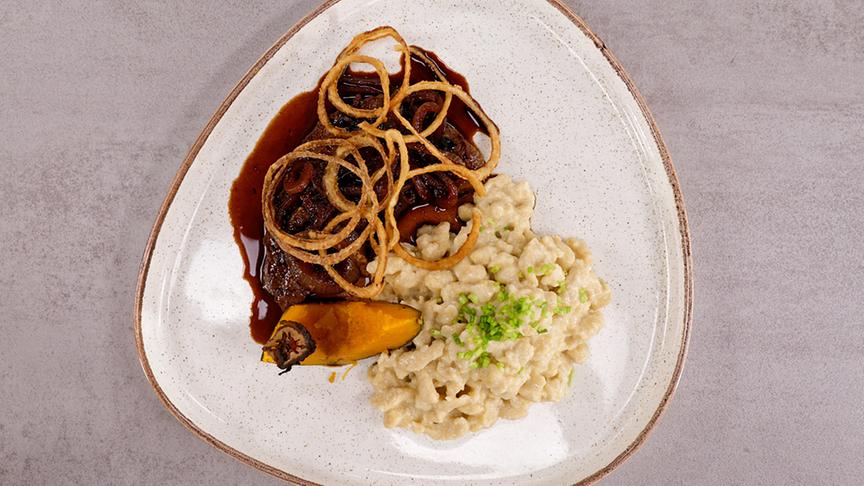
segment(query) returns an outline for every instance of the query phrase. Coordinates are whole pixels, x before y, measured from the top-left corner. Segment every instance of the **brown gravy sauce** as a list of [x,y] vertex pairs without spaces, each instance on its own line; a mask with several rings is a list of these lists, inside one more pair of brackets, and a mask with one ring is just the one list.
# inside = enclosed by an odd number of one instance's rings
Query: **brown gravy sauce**
[[[296,148],[317,124],[316,110],[318,91],[317,86],[314,90],[297,95],[285,104],[270,122],[244,163],[238,176],[232,185],[229,201],[229,214],[234,236],[244,262],[244,278],[250,286],[254,296],[250,308],[250,333],[255,342],[264,344],[270,336],[282,313],[282,309],[262,286],[258,278],[264,258],[264,249],[262,241],[264,234],[261,194],[264,178],[270,166],[281,157]],[[448,112],[448,120],[470,141],[478,131],[485,131],[481,124],[459,99],[454,97]],[[469,85],[463,76],[445,66],[433,52],[424,51],[429,59],[443,72],[450,83],[462,87],[467,93]],[[421,58],[412,55],[411,82],[436,79],[434,73]],[[348,77],[377,79],[377,73],[349,72]],[[400,72],[390,76],[391,86],[398,87],[404,75]]]

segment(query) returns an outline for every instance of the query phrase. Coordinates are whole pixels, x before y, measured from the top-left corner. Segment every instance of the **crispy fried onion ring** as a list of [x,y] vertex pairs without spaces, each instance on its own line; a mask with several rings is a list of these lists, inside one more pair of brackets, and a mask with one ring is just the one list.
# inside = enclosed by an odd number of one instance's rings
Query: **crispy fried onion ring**
[[[431,270],[451,268],[468,255],[474,247],[480,233],[481,215],[475,208],[469,223],[470,229],[463,244],[444,258],[432,261],[417,257],[411,248],[401,242],[395,211],[400,194],[409,180],[417,176],[434,172],[447,172],[468,182],[479,196],[485,193],[483,182],[496,167],[500,156],[500,138],[498,128],[468,93],[447,81],[446,76],[432,62],[428,63],[439,80],[410,83],[411,55],[427,58],[421,50],[408,46],[396,30],[390,27],[380,27],[355,37],[339,55],[320,85],[317,107],[318,120],[333,138],[306,142],[268,168],[262,193],[262,209],[265,226],[281,249],[302,261],[322,266],[331,278],[349,294],[362,298],[373,298],[381,291],[389,252],[420,268]],[[327,199],[340,212],[320,231],[307,231],[302,234],[288,234],[281,229],[277,221],[274,200],[283,178],[293,165],[306,163],[309,159],[325,163],[322,181]],[[491,142],[491,150],[483,168],[471,170],[451,160],[427,139],[445,123],[448,110],[454,97],[462,101],[484,125]],[[373,67],[379,78],[383,96],[380,108],[357,108],[345,102],[338,91],[338,81],[352,63],[362,63]],[[438,91],[444,94],[442,108],[428,126],[419,131],[400,112],[400,107],[409,95],[421,91]],[[358,286],[347,280],[335,269],[336,265],[361,249],[368,242],[378,261],[370,282],[367,286]],[[366,43],[388,37],[396,42],[395,50],[399,51],[404,82],[392,93],[389,74],[381,60],[357,53]],[[420,143],[440,162],[412,170],[407,147],[408,143]],[[349,172],[361,181],[361,194],[356,203],[341,193],[338,182],[342,170]],[[327,111],[328,103],[337,111],[361,121],[358,131],[350,131],[333,125]],[[384,164],[371,175],[360,149],[372,149],[380,155]],[[397,121],[403,130],[381,127],[388,119]]]
[[[491,149],[490,154],[484,166],[473,171],[474,175],[482,180],[486,179],[497,166],[500,156],[500,136],[497,127],[474,99],[460,87],[446,82],[421,81],[408,87],[403,96],[397,96],[393,98],[391,112],[396,118],[413,136],[406,137],[406,143],[416,140],[423,144],[441,163],[446,164],[457,165],[445,155],[421,133],[417,132],[410,122],[400,112],[401,103],[411,93],[430,90],[439,91],[458,97],[485,125],[491,142]],[[423,131],[430,133],[437,129],[441,122],[437,118]]]

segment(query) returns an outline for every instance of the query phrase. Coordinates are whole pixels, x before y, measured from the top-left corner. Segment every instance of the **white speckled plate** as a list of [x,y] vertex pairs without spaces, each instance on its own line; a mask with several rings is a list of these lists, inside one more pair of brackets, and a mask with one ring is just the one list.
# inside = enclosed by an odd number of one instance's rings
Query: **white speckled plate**
[[[180,421],[209,443],[247,463],[297,483],[358,484],[488,484],[585,484],[603,476],[634,451],[654,424],[677,383],[686,349],[691,305],[689,242],[681,197],[669,157],[645,105],[621,67],[582,21],[554,0],[415,1],[383,0],[330,0],[293,28],[250,70],[214,116],[189,153],[162,208],[148,245],[140,276],[135,318],[136,337],[142,365],[160,398]],[[396,27],[409,42],[428,48],[468,78],[474,96],[501,128],[503,156],[499,170],[529,181],[537,192],[536,230],[584,238],[595,252],[597,272],[609,282],[614,292],[603,330],[591,341],[592,357],[576,371],[571,395],[558,404],[536,404],[524,420],[499,422],[495,427],[455,441],[437,442],[407,431],[384,429],[379,412],[367,403],[371,390],[364,376],[368,361],[342,381],[327,383],[331,368],[302,367],[283,377],[258,361],[260,349],[249,337],[247,322],[251,291],[242,279],[242,260],[232,237],[227,211],[229,188],[260,133],[281,106],[295,94],[312,88],[345,44],[357,33],[385,23]]]

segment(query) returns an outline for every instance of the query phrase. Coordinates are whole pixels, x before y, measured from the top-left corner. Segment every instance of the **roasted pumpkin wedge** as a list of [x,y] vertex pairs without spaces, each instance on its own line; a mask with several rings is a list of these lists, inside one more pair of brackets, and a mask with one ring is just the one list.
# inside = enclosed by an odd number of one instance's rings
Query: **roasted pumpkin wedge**
[[[268,344],[264,346],[261,361],[279,364],[281,369],[290,369],[291,365],[298,363],[302,365],[344,365],[405,345],[421,330],[420,311],[408,306],[383,302],[342,301],[336,302],[300,304],[289,307],[283,314]],[[305,356],[296,353],[297,359],[285,361],[291,353],[280,353],[276,351],[280,343],[284,346],[288,332],[296,339],[311,337],[312,343],[300,343],[302,349],[311,349],[315,351]],[[308,336],[298,331],[297,322],[308,332]]]

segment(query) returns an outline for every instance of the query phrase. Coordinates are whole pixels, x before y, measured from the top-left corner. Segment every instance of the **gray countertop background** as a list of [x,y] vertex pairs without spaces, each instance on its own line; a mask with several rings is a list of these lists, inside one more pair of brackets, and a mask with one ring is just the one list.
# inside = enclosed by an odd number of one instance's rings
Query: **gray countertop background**
[[[606,0],[569,2],[620,59],[651,106],[676,164],[690,218],[695,272],[696,305],[689,355],[677,394],[645,446],[603,482],[616,485],[861,484],[864,468],[864,195],[864,1],[746,1],[711,2]],[[0,363],[0,484],[157,484],[162,485],[283,484],[206,445],[182,427],[159,403],[138,364],[132,332],[133,295],[139,263],[153,219],[181,160],[215,109],[258,56],[318,2],[188,2],[91,1],[35,2],[0,0]]]

